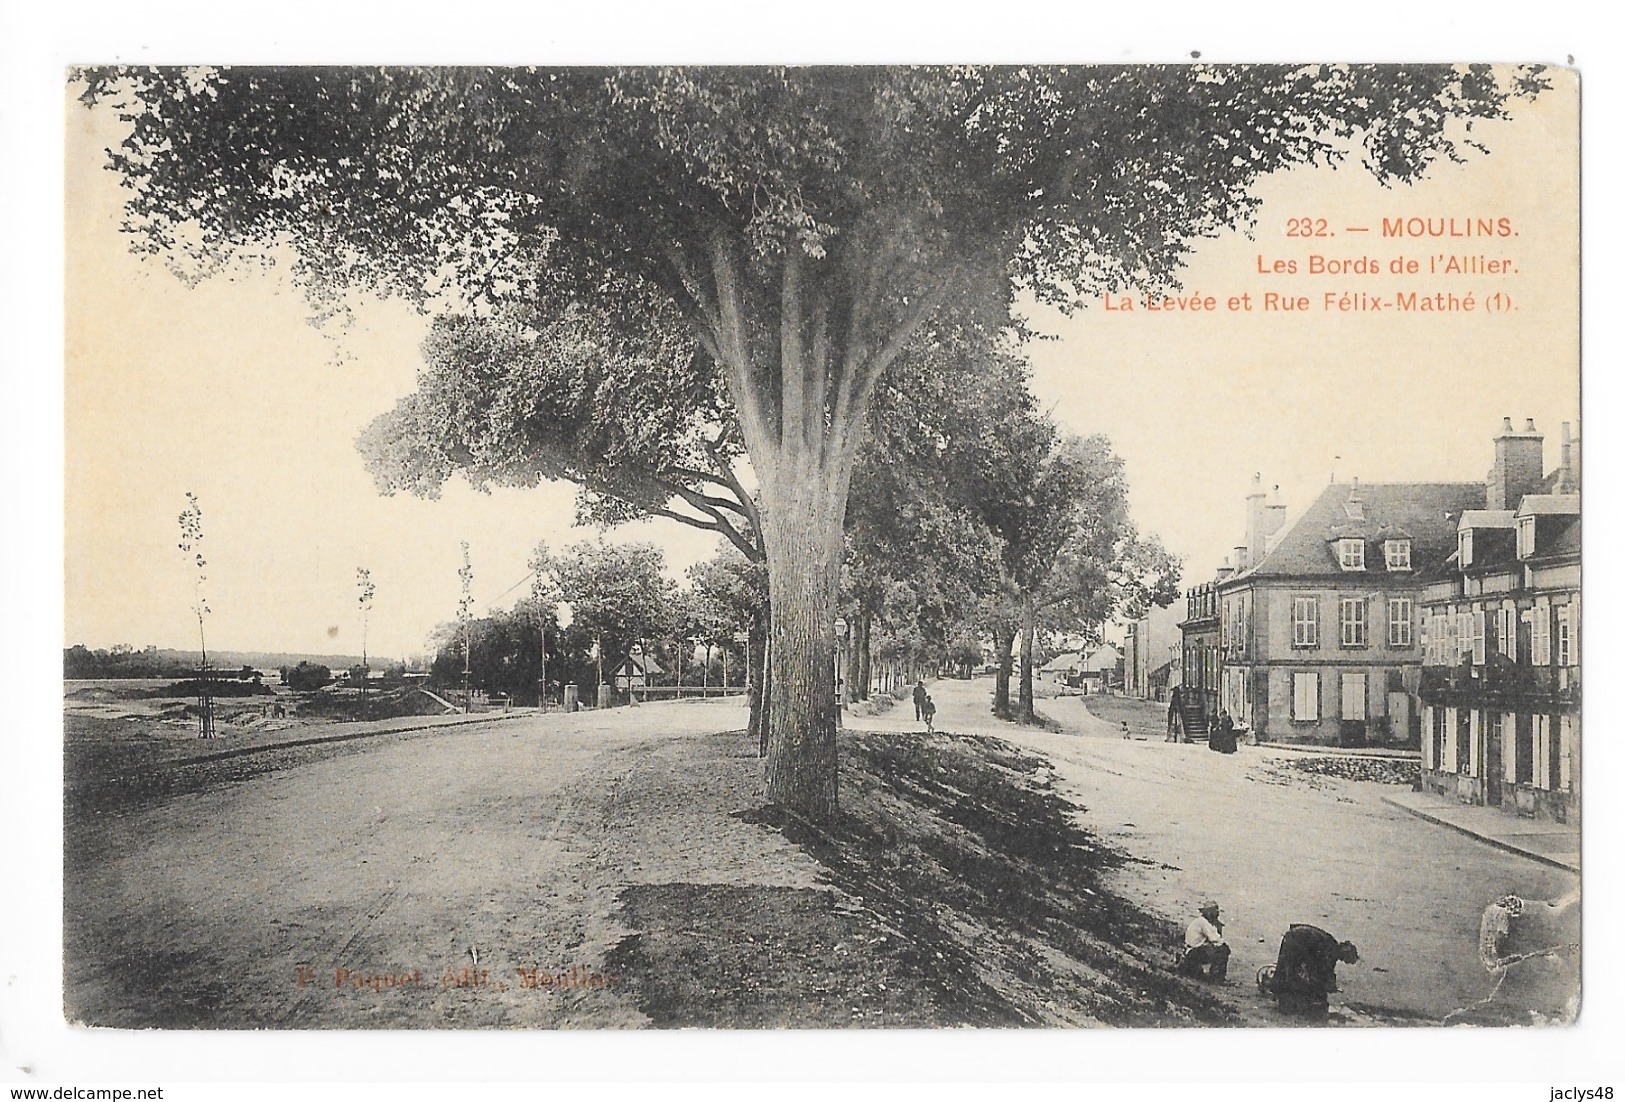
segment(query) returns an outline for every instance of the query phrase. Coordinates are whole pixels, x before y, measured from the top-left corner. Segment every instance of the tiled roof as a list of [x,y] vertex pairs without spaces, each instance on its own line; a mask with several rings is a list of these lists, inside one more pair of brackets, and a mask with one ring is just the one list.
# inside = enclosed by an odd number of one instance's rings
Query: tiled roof
[[1580,497],[1576,494],[1560,495],[1556,494],[1536,495],[1531,494],[1524,497],[1517,510],[1517,515],[1580,514]]
[[[1456,550],[1456,528],[1464,512],[1484,509],[1486,488],[1482,482],[1452,483],[1420,483],[1330,484],[1267,551],[1262,561],[1237,577],[1250,579],[1277,576],[1349,576],[1353,574],[1381,577],[1389,575],[1381,541],[1401,533],[1412,540],[1411,570],[1394,572],[1395,576],[1424,579],[1442,572],[1447,558]],[[1364,572],[1344,572],[1337,560],[1335,539],[1349,537],[1365,538],[1368,542]],[[1345,506],[1353,491],[1363,503],[1363,521],[1352,521]]]

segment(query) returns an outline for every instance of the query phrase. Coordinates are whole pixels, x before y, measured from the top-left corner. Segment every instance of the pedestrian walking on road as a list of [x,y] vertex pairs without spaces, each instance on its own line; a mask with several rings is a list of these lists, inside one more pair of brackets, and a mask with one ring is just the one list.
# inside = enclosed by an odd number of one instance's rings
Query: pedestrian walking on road
[[916,713],[916,722],[924,718],[924,706],[929,698],[922,679],[918,679],[913,691],[913,701]]
[[936,705],[928,693],[924,697],[924,702],[918,706],[928,733],[934,733],[934,717],[936,713]]
[[1176,686],[1171,691],[1167,719],[1167,725],[1165,742],[1176,742],[1178,729],[1182,724],[1182,718],[1180,714],[1181,693],[1180,688]]

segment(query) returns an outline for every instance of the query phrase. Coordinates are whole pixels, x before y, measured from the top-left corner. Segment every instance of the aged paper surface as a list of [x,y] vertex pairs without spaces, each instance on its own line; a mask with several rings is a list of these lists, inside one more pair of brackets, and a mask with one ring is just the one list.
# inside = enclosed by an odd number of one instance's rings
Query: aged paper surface
[[[352,291],[344,318],[316,328],[286,240],[190,283],[165,270],[173,255],[132,256],[117,226],[130,193],[104,162],[123,125],[105,103],[67,107],[66,623],[65,723],[64,1008],[85,1025],[182,1029],[500,1029],[682,1027],[1534,1025],[1572,1022],[1579,992],[1579,393],[1578,80],[1549,67],[1540,94],[1513,102],[1413,184],[1379,180],[1357,163],[1288,166],[1247,185],[1257,209],[1190,239],[1173,287],[1090,291],[1071,315],[1019,292],[1014,309],[1044,339],[1022,346],[1031,391],[1063,433],[1105,436],[1123,465],[1134,525],[1184,560],[1171,603],[1039,632],[1034,726],[993,715],[999,631],[974,660],[950,657],[944,638],[909,651],[900,614],[879,612],[869,669],[853,664],[857,604],[838,609],[843,829],[805,829],[768,808],[742,697],[719,695],[762,660],[728,630],[612,648],[544,603],[553,671],[519,686],[464,680],[454,624],[465,596],[473,619],[519,618],[539,541],[558,554],[598,534],[574,529],[576,489],[559,481],[480,494],[453,479],[438,500],[379,495],[355,439],[418,387],[434,315]],[[653,544],[674,587],[720,548],[716,532],[658,519],[607,529],[610,545]],[[299,662],[384,671],[370,707],[354,687],[292,685]],[[200,626],[235,695],[185,685]],[[1181,954],[1211,899],[1226,951]],[[206,567],[175,547],[195,493]],[[467,691],[482,710],[469,721],[421,703]],[[1193,146],[1245,141],[1194,118]],[[919,679],[937,707],[929,734],[910,696]],[[1329,949],[1288,934],[1299,922],[1330,932]],[[605,710],[565,711],[566,691],[590,704],[606,683]],[[1126,146],[1093,172],[1133,174]],[[1309,956],[1300,987],[1269,978]],[[761,485],[747,458],[737,464],[747,495]]]

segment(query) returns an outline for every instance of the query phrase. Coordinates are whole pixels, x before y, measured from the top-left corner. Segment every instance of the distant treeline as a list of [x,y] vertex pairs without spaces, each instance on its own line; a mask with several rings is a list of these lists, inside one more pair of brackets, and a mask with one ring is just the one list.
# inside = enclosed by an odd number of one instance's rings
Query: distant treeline
[[[174,679],[188,677],[196,672],[199,660],[197,652],[162,649],[150,646],[138,650],[125,644],[94,651],[80,644],[64,649],[64,677],[71,680],[117,678],[157,678]],[[336,669],[348,669],[360,662],[359,656],[333,656],[260,652],[221,652],[210,654],[210,666],[224,677],[236,676],[241,669],[278,670],[305,662],[315,662]]]

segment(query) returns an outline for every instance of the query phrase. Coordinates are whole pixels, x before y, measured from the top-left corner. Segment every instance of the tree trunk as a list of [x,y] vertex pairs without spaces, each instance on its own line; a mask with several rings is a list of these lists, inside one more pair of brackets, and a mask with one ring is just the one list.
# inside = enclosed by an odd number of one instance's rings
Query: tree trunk
[[869,700],[873,669],[870,645],[873,614],[867,610],[862,610],[858,620],[858,638],[855,644],[857,667],[856,689],[858,694],[857,700]]
[[782,466],[766,484],[760,505],[769,572],[771,634],[769,658],[767,800],[814,822],[827,822],[835,816],[838,791],[837,775],[834,611],[839,577],[846,472],[838,479],[821,470]]
[[747,672],[749,708],[748,733],[758,746],[760,756],[766,758],[768,751],[768,733],[767,708],[769,680],[767,674],[768,641],[770,618],[770,606],[754,609],[748,630],[751,661]]
[[1033,657],[1036,628],[1036,612],[1031,595],[1022,597],[1021,606],[1020,640],[1021,668],[1018,708],[1018,719],[1032,723],[1036,718],[1034,703],[1033,668]]
[[993,711],[998,716],[1007,718],[1011,714],[1010,695],[1010,684],[1013,661],[1012,652],[1015,635],[1014,631],[1008,630],[1002,631],[996,626],[993,630],[996,659],[995,685]]

